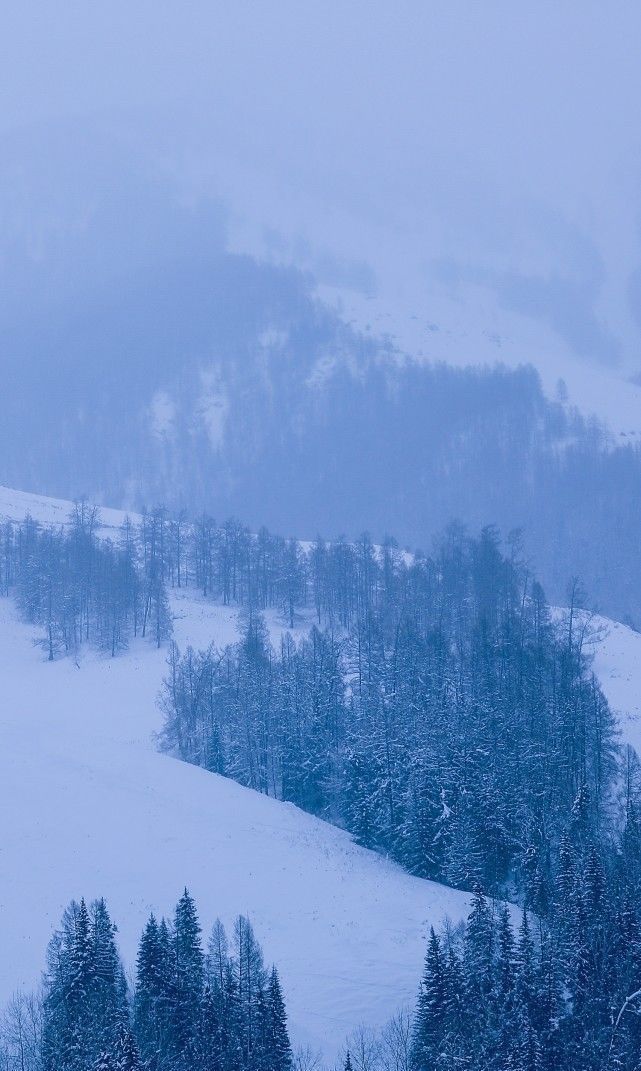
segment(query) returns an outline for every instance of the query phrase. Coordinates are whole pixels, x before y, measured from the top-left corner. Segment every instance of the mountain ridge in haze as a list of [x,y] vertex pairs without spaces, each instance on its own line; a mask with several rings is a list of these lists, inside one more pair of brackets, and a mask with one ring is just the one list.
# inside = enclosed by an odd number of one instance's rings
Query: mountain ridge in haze
[[117,138],[89,139],[82,152],[89,183],[75,171],[72,125],[58,142],[52,134],[44,144],[18,141],[4,183],[5,201],[15,207],[0,225],[0,272],[7,287],[0,318],[2,341],[0,360],[6,384],[0,428],[0,482],[66,498],[87,497],[130,509],[163,501],[168,507],[238,516],[255,527],[264,524],[303,537],[357,535],[366,524],[378,540],[393,531],[403,543],[428,549],[434,535],[455,517],[475,528],[496,523],[505,531],[522,527],[526,547],[553,600],[562,601],[569,578],[578,573],[599,607],[621,618],[641,621],[641,581],[635,580],[636,543],[641,536],[641,456],[634,437],[615,440],[604,426],[547,397],[533,368],[461,367],[408,358],[394,339],[359,328],[319,296],[313,274],[227,250],[225,209],[213,199],[189,199],[156,169],[152,182],[145,159],[138,161]]

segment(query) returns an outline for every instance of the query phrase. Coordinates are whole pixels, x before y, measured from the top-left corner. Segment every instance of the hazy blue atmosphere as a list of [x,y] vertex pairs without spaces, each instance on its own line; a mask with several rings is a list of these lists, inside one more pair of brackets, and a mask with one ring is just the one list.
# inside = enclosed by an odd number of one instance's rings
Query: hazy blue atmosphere
[[[639,12],[637,4],[538,4],[376,4],[280,4],[143,4],[55,4],[21,5],[5,15],[2,62],[3,182],[21,187],[3,204],[4,240],[22,241],[40,261],[71,230],[78,238],[114,183],[134,180],[142,191],[167,186],[167,195],[195,209],[215,201],[222,204],[231,242],[299,262],[327,284],[382,292],[387,299],[413,297],[428,314],[432,289],[472,289],[488,314],[512,324],[511,314],[533,320],[541,333],[515,339],[521,360],[530,356],[522,347],[542,345],[546,330],[575,357],[638,372],[639,311]],[[157,211],[157,228],[173,243],[171,224]]]
[[[533,360],[549,340],[557,355],[639,373],[639,139],[638,8],[636,4],[576,5],[430,4],[283,4],[190,5],[122,5],[22,5],[6,15],[2,61],[3,244],[44,269],[73,238],[79,244],[95,217],[125,187],[146,201],[148,217],[137,241],[162,242],[168,256],[178,253],[174,210],[215,211],[225,220],[229,245],[293,262],[327,285],[380,295],[391,311],[396,301],[416,301],[416,314],[466,319],[469,333],[452,342],[455,360],[472,362],[483,331],[516,333],[517,360]],[[107,251],[100,262],[107,272],[116,251]]]
[[501,0],[185,2],[25,2],[2,12],[0,62],[0,1071],[639,1071],[641,1064],[641,5],[631,2]]

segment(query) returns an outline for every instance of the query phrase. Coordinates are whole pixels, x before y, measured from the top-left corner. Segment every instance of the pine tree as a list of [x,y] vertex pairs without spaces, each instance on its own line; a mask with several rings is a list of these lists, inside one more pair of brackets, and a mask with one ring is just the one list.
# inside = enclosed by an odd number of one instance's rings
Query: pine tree
[[42,1039],[38,1040],[38,1002],[33,1002],[34,1019],[28,1025],[34,1032],[33,1048],[4,1048],[3,1023],[0,1027],[0,1064],[32,1071],[137,1071],[255,1071],[293,1071],[293,1057],[288,1033],[285,1004],[276,967],[266,974],[261,951],[248,920],[240,916],[235,927],[234,956],[229,954],[222,924],[214,925],[206,965],[200,943],[200,928],[194,902],[186,889],[177,906],[174,929],[151,915],[140,938],[133,1003],[130,1014],[125,981],[114,938],[115,930],[103,899],[87,907],[85,901],[70,904],[48,948],[43,1007]]
[[287,1020],[285,1006],[277,970],[273,967],[270,976],[267,997],[268,1018],[269,1026],[269,1071],[291,1071],[293,1064],[292,1051],[287,1026]]
[[518,1002],[530,1019],[534,1020],[536,1016],[536,968],[534,943],[531,932],[528,914],[524,910],[519,929],[515,960],[516,967],[515,988]]
[[514,986],[515,966],[515,942],[508,908],[504,907],[499,914],[497,959],[498,991],[500,1000],[508,1000],[512,993]]
[[467,920],[464,947],[464,963],[466,978],[466,984],[472,993],[482,998],[490,992],[495,951],[495,933],[491,909],[480,886],[474,888],[471,911]]
[[440,939],[431,927],[425,960],[424,971],[418,1001],[416,1020],[414,1025],[413,1058],[417,1067],[429,1071],[433,1065],[445,1030],[447,1018],[447,986],[446,969]]
[[98,901],[90,910],[82,899],[80,904],[73,902],[65,912],[61,928],[50,943],[45,981],[43,1036],[43,1065],[49,1071],[83,1071],[111,1052],[119,1026],[125,1021],[127,1014],[124,978],[114,939],[114,929],[103,901]]
[[92,1010],[95,975],[95,965],[92,957],[90,916],[85,902],[83,898],[74,913],[71,946],[69,950],[69,980],[66,998],[68,1024],[62,1052],[61,1069],[66,1066],[75,1069],[91,1062],[91,1055],[94,1042],[93,1033]]
[[560,1050],[564,1016],[567,1010],[563,998],[561,979],[563,971],[563,958],[558,955],[558,938],[550,933],[549,928],[544,927],[541,934],[537,995],[539,1045],[541,1054],[541,1067],[547,1071],[560,1065]]
[[134,1037],[130,1029],[122,1026],[115,1045],[114,1058],[114,1063],[115,1071],[141,1071],[142,1066],[139,1051]]
[[174,1010],[175,1006],[174,961],[169,932],[164,919],[159,926],[152,913],[146,925],[141,938],[138,952],[136,982],[133,1006],[134,1027],[144,1065],[154,1071],[165,1066],[165,1058],[171,1054],[174,1037]]
[[252,1071],[269,1071],[273,1059],[272,1040],[270,1028],[270,1019],[267,996],[262,983],[259,983],[256,990],[255,1003],[253,1015],[252,1035],[248,1047],[247,1054],[248,1064]]
[[494,996],[498,1021],[497,1028],[497,1053],[508,1067],[513,1054],[516,1024],[515,1005],[516,1000],[515,989],[515,976],[517,968],[515,952],[515,942],[509,912],[506,906],[499,914],[497,939],[497,950],[495,972],[496,979]]
[[91,905],[91,952],[93,976],[91,1007],[92,1033],[94,1037],[94,1043],[108,1050],[113,1042],[119,1027],[126,1019],[128,1014],[127,1003],[126,984],[115,941],[115,928],[109,916],[104,898]]
[[222,1037],[223,1065],[226,1071],[236,1071],[246,1065],[246,1023],[241,1004],[238,985],[236,964],[228,960],[224,989],[224,1023]]
[[480,887],[476,886],[472,900],[472,908],[467,920],[464,938],[463,965],[465,983],[464,1030],[472,1045],[476,1060],[482,1065],[489,1051],[495,1050],[498,1043],[499,1034],[494,977],[495,971],[496,939],[495,926],[491,909]]
[[176,907],[174,926],[174,941],[176,972],[175,1041],[178,1051],[187,1062],[194,1057],[199,1041],[199,1015],[204,989],[204,957],[201,944],[201,931],[194,902],[186,888]]
[[224,1066],[225,1049],[225,1009],[222,990],[216,987],[212,988],[207,981],[204,988],[201,1010],[200,1027],[199,1060],[207,1069],[220,1067]]
[[262,952],[254,934],[251,924],[247,918],[239,916],[236,922],[234,933],[234,946],[235,954],[233,963],[236,985],[236,990],[242,1027],[242,1040],[245,1059],[249,1059],[255,1041],[257,1000],[260,992],[265,992],[266,978],[263,962]]

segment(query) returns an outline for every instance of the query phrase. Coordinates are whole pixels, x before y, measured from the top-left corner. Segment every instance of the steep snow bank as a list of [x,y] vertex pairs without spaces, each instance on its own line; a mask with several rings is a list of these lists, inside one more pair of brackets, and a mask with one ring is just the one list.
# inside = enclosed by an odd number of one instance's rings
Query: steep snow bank
[[[152,736],[159,723],[155,699],[164,670],[165,653],[140,644],[116,660],[86,654],[77,665],[69,658],[49,665],[32,642],[33,630],[19,622],[11,602],[0,599],[0,1000],[6,999],[17,985],[32,986],[42,969],[45,944],[70,897],[104,895],[120,928],[119,941],[129,969],[133,965],[138,936],[149,910],[168,914],[185,884],[195,896],[206,928],[219,915],[229,924],[238,911],[250,914],[269,960],[278,962],[286,991],[294,1041],[320,1047],[331,1058],[347,1032],[361,1022],[379,1026],[402,1002],[414,1002],[427,928],[447,915],[457,920],[467,913],[466,895],[410,876],[375,854],[355,846],[345,833],[294,808],[156,752]],[[235,612],[183,597],[175,608],[178,643],[233,639]],[[270,618],[273,633],[280,627]]]
[[641,757],[641,634],[623,624],[598,616],[592,623],[597,632],[594,644],[594,661],[593,668],[612,709],[617,714],[623,742],[631,744]]

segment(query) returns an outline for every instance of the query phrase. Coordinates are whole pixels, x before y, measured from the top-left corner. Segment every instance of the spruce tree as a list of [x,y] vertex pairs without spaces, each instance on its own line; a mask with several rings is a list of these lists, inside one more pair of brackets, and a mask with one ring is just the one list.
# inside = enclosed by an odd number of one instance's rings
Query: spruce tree
[[429,1071],[433,1064],[445,1031],[447,1016],[447,983],[445,963],[440,939],[431,927],[425,959],[424,971],[419,994],[413,1041],[413,1058],[417,1067]]
[[239,916],[236,922],[234,933],[234,955],[233,966],[236,984],[235,988],[242,1025],[242,1040],[245,1059],[248,1059],[254,1045],[256,1025],[256,1009],[259,992],[265,992],[267,982],[261,949],[256,939],[250,922],[245,916]]
[[137,961],[136,982],[133,1005],[133,1019],[135,1032],[144,1065],[152,1070],[165,1067],[175,1041],[174,1020],[175,999],[174,960],[169,932],[164,919],[159,925],[152,913],[140,939]]
[[269,1042],[270,1056],[269,1063],[270,1071],[291,1071],[293,1064],[292,1050],[288,1032],[286,1011],[278,973],[275,966],[271,970],[267,995],[267,999],[269,1030]]
[[190,1059],[194,1059],[199,1042],[199,1015],[204,989],[204,957],[201,944],[201,931],[194,902],[186,888],[176,907],[174,926],[174,944],[176,972],[175,1014],[175,1042],[177,1049],[188,1066]]
[[114,1061],[115,1071],[141,1071],[142,1067],[139,1050],[133,1034],[129,1028],[122,1026],[115,1044],[114,1055]]
[[128,1014],[126,984],[115,941],[115,927],[111,921],[103,898],[91,906],[91,949],[93,980],[91,1007],[92,1032],[95,1044],[108,1050],[113,1043],[119,1028],[126,1021]]

